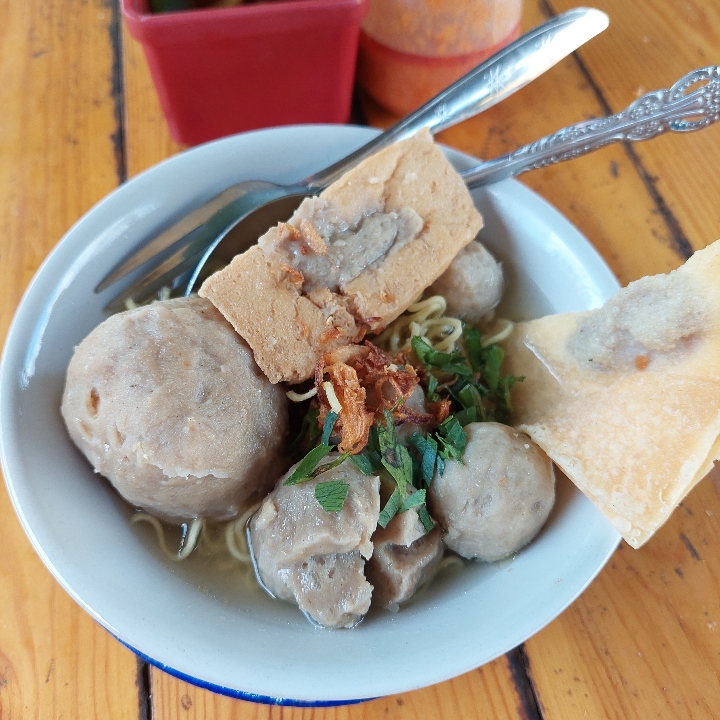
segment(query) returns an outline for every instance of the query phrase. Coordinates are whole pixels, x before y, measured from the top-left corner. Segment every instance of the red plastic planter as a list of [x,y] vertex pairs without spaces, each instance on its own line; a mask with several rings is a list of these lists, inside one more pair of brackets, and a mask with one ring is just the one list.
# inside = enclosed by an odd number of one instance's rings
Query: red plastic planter
[[349,118],[360,23],[367,9],[367,0],[296,0],[158,14],[149,13],[148,0],[121,0],[122,10],[130,33],[142,44],[171,134],[179,142],[192,145],[230,134],[261,127],[302,123],[343,123]]

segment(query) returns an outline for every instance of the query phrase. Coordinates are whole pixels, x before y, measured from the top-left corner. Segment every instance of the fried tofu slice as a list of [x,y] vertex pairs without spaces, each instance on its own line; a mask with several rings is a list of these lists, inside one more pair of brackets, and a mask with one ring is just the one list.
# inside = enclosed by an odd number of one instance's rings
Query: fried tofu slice
[[425,130],[408,139],[394,144],[352,169],[315,198],[306,198],[290,220],[270,229],[253,248],[235,257],[229,266],[209,277],[200,289],[199,296],[209,298],[252,348],[256,362],[272,382],[299,383],[313,376],[315,365],[324,353],[360,340],[368,331],[377,331],[396,318],[446,269],[459,250],[474,239],[483,222],[463,181]]

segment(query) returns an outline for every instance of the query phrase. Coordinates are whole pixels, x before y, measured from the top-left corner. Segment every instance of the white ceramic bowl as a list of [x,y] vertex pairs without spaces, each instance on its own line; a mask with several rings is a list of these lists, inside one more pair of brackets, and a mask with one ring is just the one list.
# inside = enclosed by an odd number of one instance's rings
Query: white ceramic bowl
[[[552,620],[582,592],[616,548],[618,535],[584,496],[565,479],[559,480],[557,505],[539,538],[510,561],[488,565],[473,563],[459,571],[445,573],[416,600],[396,614],[375,610],[353,631],[316,631],[296,609],[196,567],[164,561],[149,528],[129,525],[130,508],[92,470],[67,437],[59,411],[65,371],[74,346],[103,319],[102,309],[110,292],[97,296],[92,290],[110,268],[144,238],[174,221],[196,204],[238,180],[260,178],[289,183],[322,168],[367,141],[375,130],[343,126],[307,126],[260,131],[223,139],[179,154],[129,181],[98,204],[72,228],[43,263],[22,300],[9,333],[0,370],[0,436],[3,470],[15,509],[36,551],[67,592],[114,636],[154,664],[179,677],[223,693],[264,702],[317,705],[347,702],[411,690],[469,671],[517,646]],[[507,278],[507,312],[524,317],[596,307],[617,289],[617,281],[592,247],[562,215],[525,187],[511,179],[474,194],[486,221],[481,238],[503,263]],[[472,158],[448,150],[449,157],[460,169],[474,164]]]

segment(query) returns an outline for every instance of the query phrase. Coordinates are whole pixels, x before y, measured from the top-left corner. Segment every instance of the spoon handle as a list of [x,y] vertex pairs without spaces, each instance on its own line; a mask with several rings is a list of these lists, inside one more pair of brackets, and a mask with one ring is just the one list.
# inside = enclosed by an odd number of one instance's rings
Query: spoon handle
[[[669,89],[650,92],[637,99],[624,110],[612,116],[581,122],[558,131],[508,154],[483,163],[461,174],[470,189],[491,183],[534,169],[554,164],[583,155],[615,142],[646,140],[667,132],[689,132],[703,128],[720,119],[720,66],[710,66],[692,71],[679,80]],[[694,84],[699,86],[687,92]]]
[[363,159],[399,140],[409,137],[422,128],[428,128],[435,134],[496,104],[532,81],[607,27],[609,21],[606,14],[593,8],[575,8],[545,22],[521,37],[464,76],[411,114],[353,153],[327,168],[305,179],[301,183],[313,189],[323,188]]

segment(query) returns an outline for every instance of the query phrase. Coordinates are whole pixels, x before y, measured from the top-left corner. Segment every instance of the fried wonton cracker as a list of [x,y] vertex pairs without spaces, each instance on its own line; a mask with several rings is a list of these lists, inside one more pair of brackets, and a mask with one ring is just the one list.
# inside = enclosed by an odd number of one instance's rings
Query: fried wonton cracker
[[514,389],[515,425],[530,435],[604,514],[632,547],[641,547],[668,518],[673,510],[720,457],[720,241],[694,254],[683,267],[668,274],[643,278],[616,293],[600,310],[551,316],[518,325],[507,346],[508,372],[527,378]]

